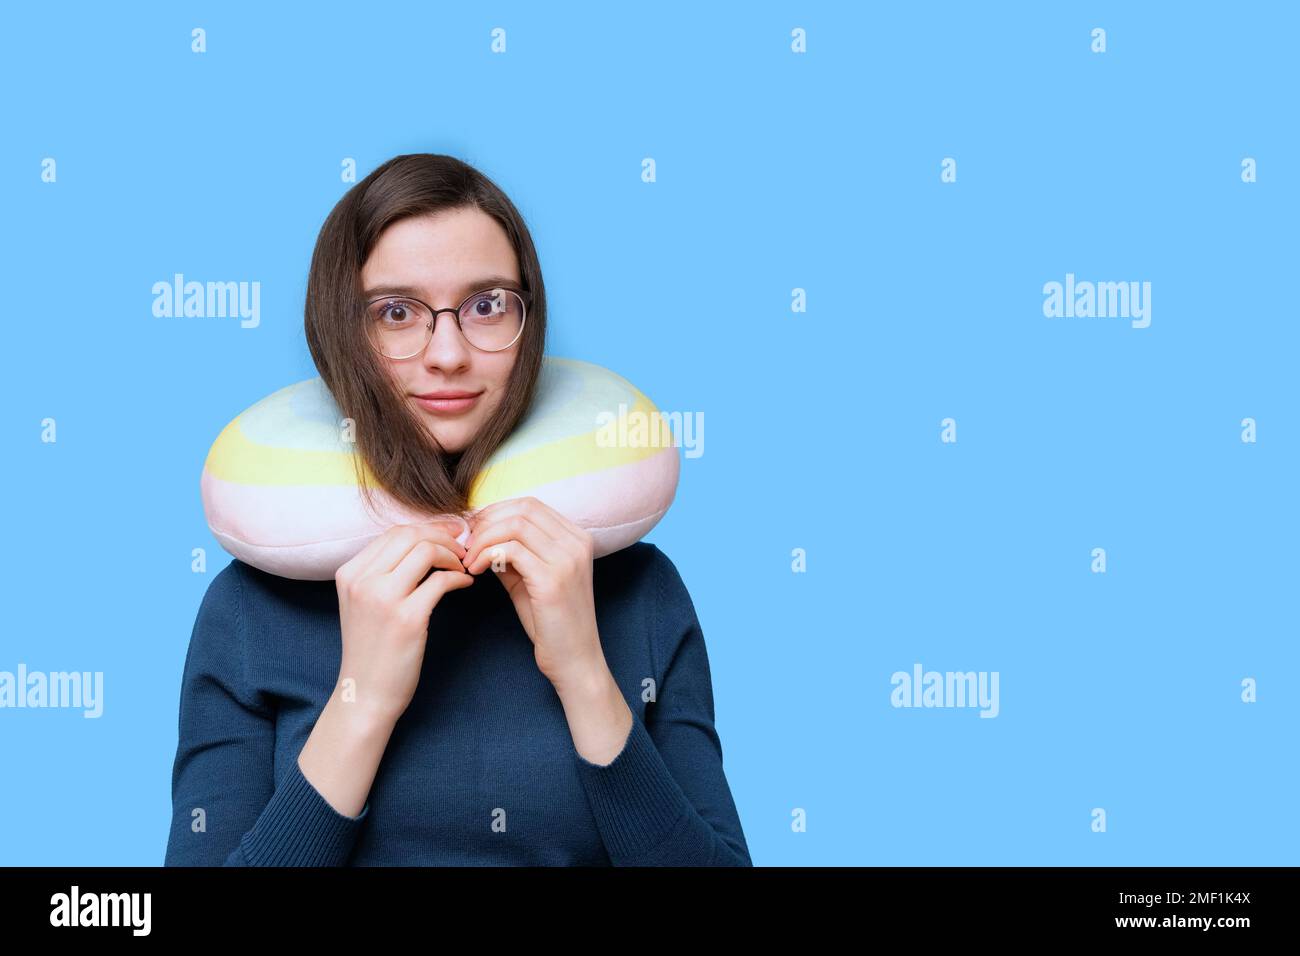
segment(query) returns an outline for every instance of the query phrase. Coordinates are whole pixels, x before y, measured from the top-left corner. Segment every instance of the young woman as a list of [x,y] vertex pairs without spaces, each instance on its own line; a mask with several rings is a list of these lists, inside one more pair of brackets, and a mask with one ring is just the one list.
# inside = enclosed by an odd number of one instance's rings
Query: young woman
[[183,674],[166,865],[752,865],[723,767],[706,648],[693,604],[673,563],[646,541],[593,561],[591,535],[534,497],[507,500],[470,515],[467,495],[474,477],[528,409],[542,364],[547,307],[538,257],[523,219],[501,190],[477,170],[447,155],[396,156],[351,189],[331,212],[316,243],[307,286],[306,337],[316,366],[344,415],[354,420],[357,452],[387,493],[426,515],[464,515],[472,532],[463,546],[455,539],[464,526],[447,520],[391,527],[340,568],[333,583],[282,579],[235,559],[211,581],[194,627]]

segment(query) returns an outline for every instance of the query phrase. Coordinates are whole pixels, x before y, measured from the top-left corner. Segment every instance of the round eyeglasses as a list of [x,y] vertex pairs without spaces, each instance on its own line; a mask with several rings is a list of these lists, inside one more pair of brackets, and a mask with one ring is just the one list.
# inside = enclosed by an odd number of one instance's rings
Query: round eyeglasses
[[375,299],[367,305],[367,326],[371,341],[380,353],[391,359],[410,358],[424,351],[432,337],[436,318],[442,312],[454,312],[460,330],[472,347],[489,352],[501,351],[513,345],[522,333],[527,311],[524,297],[511,289],[495,288],[472,293],[458,308],[434,309],[422,301],[411,296],[391,296]]

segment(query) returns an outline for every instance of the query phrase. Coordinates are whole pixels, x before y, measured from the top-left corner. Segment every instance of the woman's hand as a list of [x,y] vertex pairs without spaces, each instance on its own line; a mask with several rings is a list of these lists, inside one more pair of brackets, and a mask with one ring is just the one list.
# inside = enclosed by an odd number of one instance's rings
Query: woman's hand
[[429,621],[433,608],[447,591],[472,585],[475,579],[464,571],[461,559],[466,551],[453,536],[461,530],[454,522],[436,520],[428,523],[392,526],[336,571],[343,648],[339,679],[344,701],[355,702],[363,713],[379,721],[396,722],[413,698],[422,668]]
[[592,535],[532,496],[493,503],[470,518],[471,530],[463,565],[471,575],[492,568],[499,576],[535,649],[537,667],[556,687],[588,680],[607,671],[597,629],[593,592],[593,542]]

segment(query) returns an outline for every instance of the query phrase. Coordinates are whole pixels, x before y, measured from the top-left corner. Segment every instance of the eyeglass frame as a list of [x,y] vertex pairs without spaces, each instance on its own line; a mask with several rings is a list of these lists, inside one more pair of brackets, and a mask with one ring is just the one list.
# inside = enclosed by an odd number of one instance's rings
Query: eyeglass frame
[[[428,331],[428,336],[421,348],[409,355],[399,357],[389,356],[381,351],[378,344],[368,334],[372,347],[382,356],[399,362],[417,356],[427,348],[433,337],[439,315],[444,312],[454,312],[458,330],[469,345],[477,350],[492,354],[508,349],[517,343],[524,329],[529,309],[530,294],[519,289],[499,285],[484,288],[471,293],[455,308],[447,307],[436,309],[417,297],[405,294],[394,294],[377,296],[365,303],[365,314],[369,319],[369,310],[375,303],[392,299],[409,300],[423,306],[431,315],[431,320],[424,325]],[[518,297],[523,308],[520,327],[514,339],[508,344],[497,349],[485,349],[472,342],[464,333],[459,311],[471,300],[485,292],[494,291],[498,289],[511,293]]]

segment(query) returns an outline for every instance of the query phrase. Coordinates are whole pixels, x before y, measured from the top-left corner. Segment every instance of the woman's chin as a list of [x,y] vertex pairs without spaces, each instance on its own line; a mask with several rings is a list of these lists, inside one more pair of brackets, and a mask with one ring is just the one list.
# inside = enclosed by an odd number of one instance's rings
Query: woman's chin
[[434,417],[426,412],[420,415],[419,419],[427,434],[436,441],[439,447],[448,454],[459,454],[467,446],[459,429],[449,429],[444,422],[437,421]]

